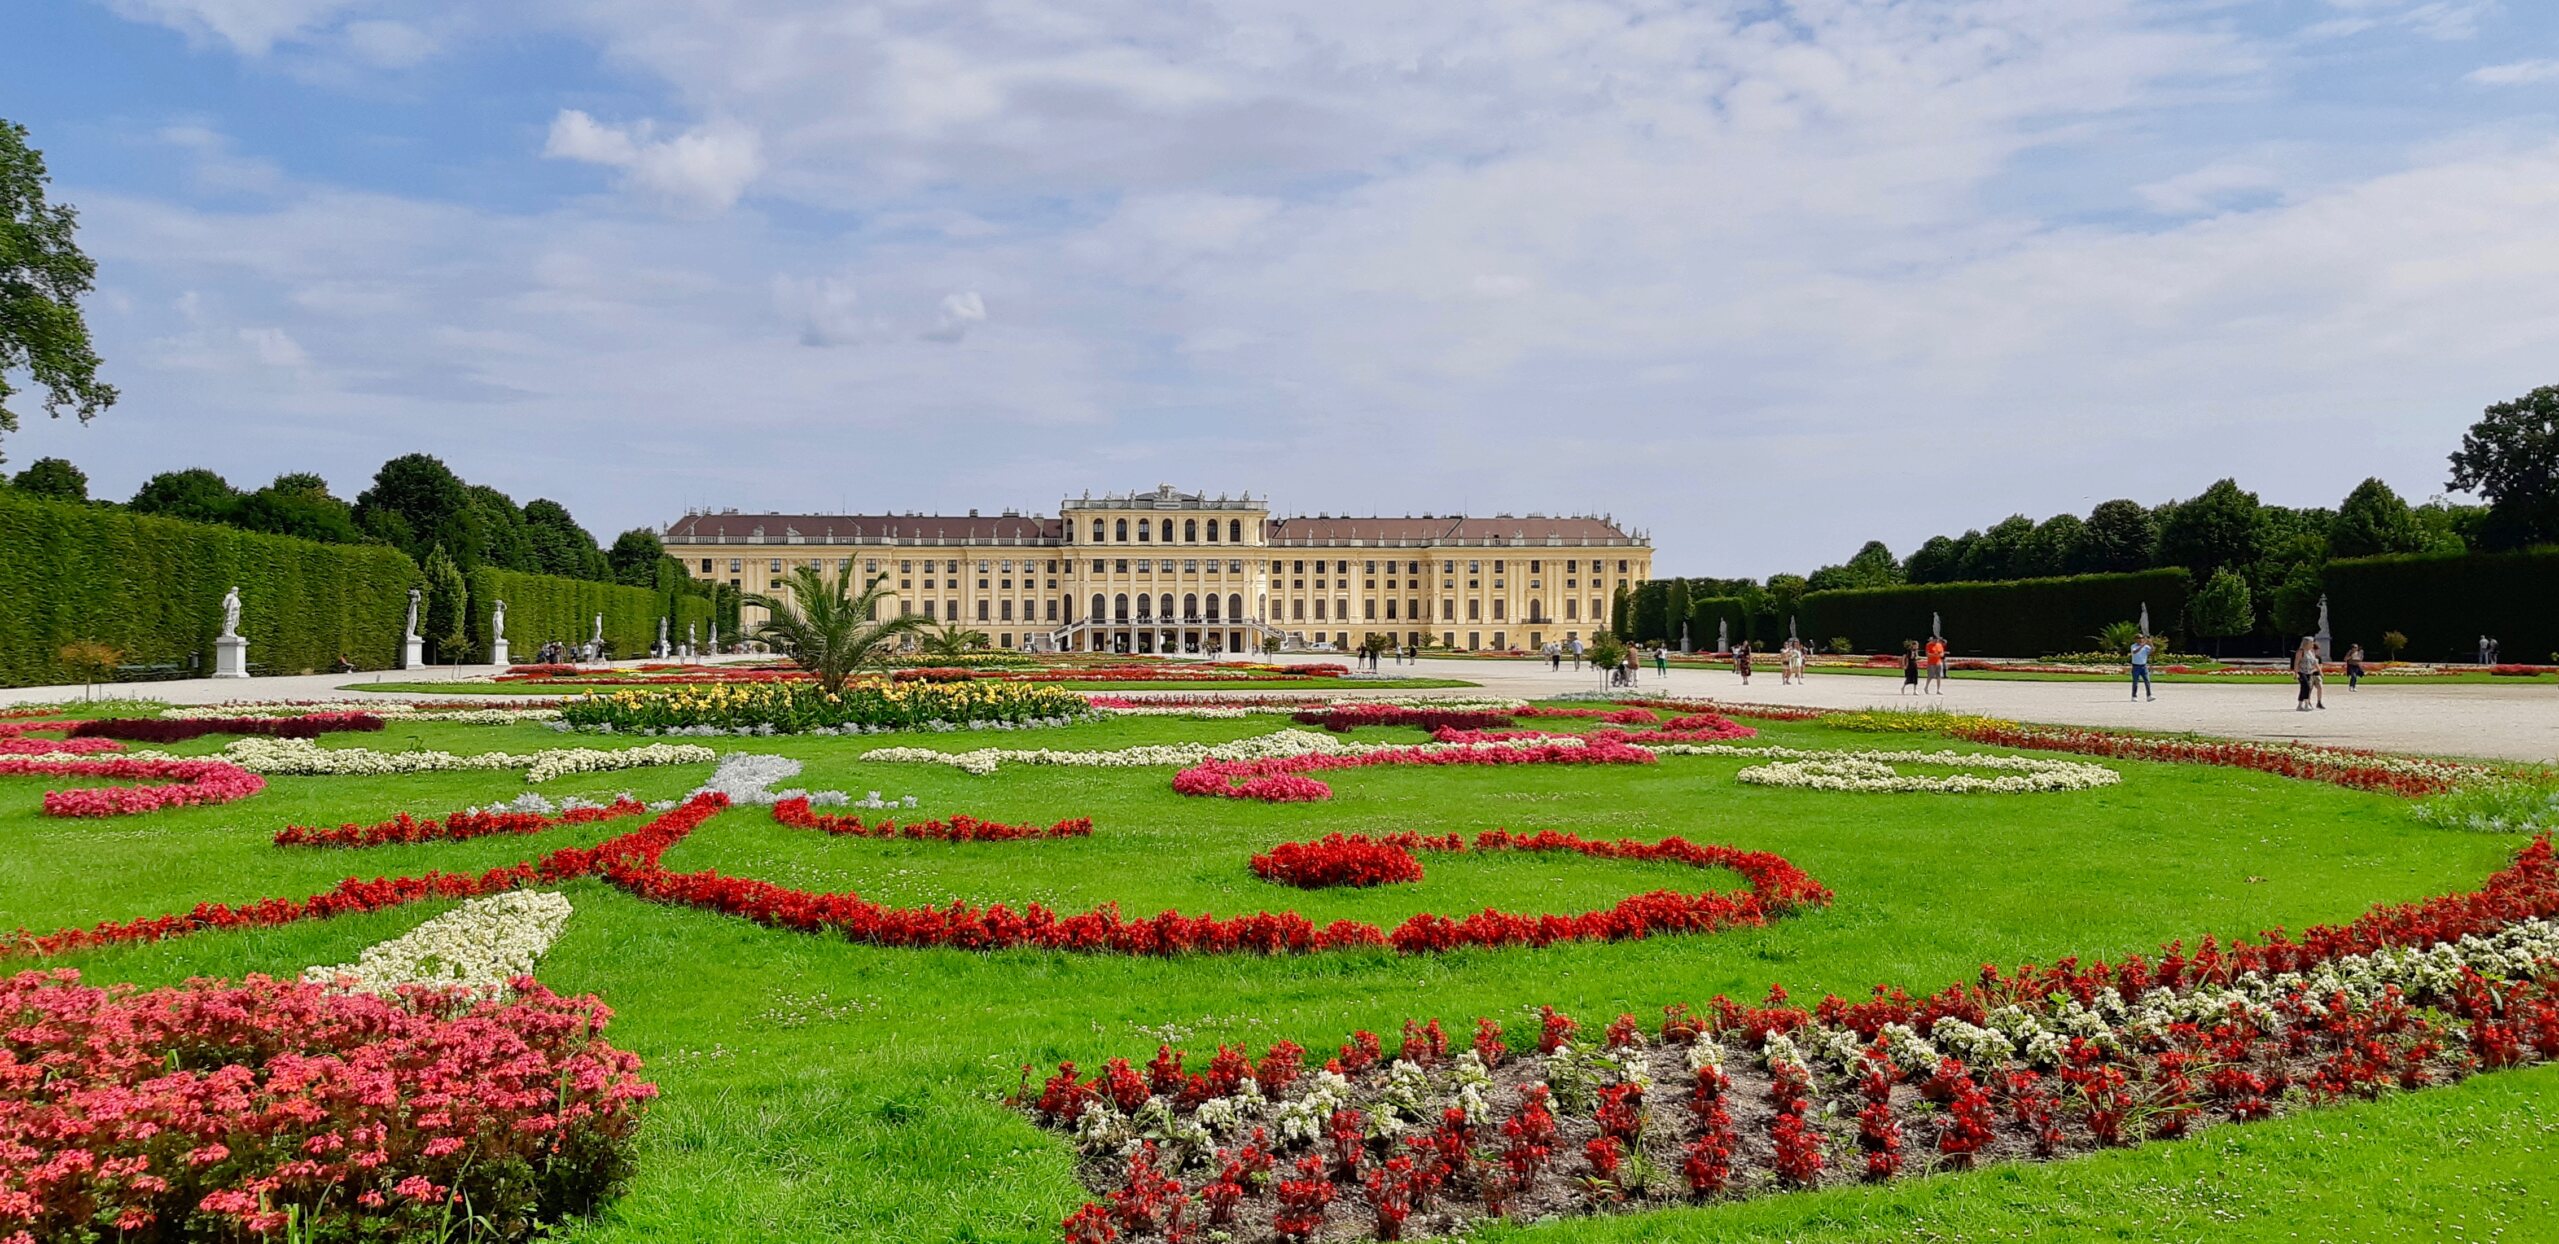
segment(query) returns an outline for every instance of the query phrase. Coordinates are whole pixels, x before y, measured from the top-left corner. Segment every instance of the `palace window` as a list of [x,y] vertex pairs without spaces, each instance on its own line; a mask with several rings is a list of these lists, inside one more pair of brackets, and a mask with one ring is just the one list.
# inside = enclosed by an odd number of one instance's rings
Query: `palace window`
[[1579,601],[1575,598],[1567,598],[1564,603],[1566,620],[1579,620]]
[[1054,559],[1050,559],[1047,563],[1047,573],[1052,574],[1058,573],[1060,564],[1058,560]]
[[1408,562],[1406,572],[1409,575],[1417,575],[1422,573],[1420,562]]
[[1292,609],[1292,620],[1305,620],[1305,602],[1301,600],[1291,601]]
[[1185,543],[1194,543],[1198,542],[1197,524],[1196,520],[1185,520],[1183,527],[1183,538]]
[[1270,564],[1269,572],[1276,575],[1277,574],[1283,573],[1283,563],[1274,559]]
[[1129,536],[1127,519],[1116,520],[1115,529],[1117,542],[1127,543]]
[[1397,600],[1389,599],[1385,602],[1387,620],[1397,620]]
[[1182,568],[1185,573],[1196,573],[1199,567],[1199,562],[1195,559],[1183,559]]
[[706,574],[712,572],[713,568],[713,559],[708,558],[704,558],[700,560],[700,572]]
[[1197,594],[1184,594],[1182,608],[1182,617],[1187,620],[1196,618],[1200,615]]
[[1492,602],[1492,615],[1494,621],[1506,620],[1506,600],[1496,597]]
[[925,618],[931,621],[935,616],[935,602],[929,600],[922,602],[922,613]]
[[1107,615],[1105,596],[1096,592],[1091,599],[1091,611],[1088,616],[1090,620],[1100,621]]
[[1130,566],[1128,559],[1123,558],[1121,559],[1115,559],[1115,572],[1121,574],[1129,574]]
[[1454,613],[1455,601],[1443,598],[1441,614],[1442,620],[1454,620]]
[[1228,563],[1228,572],[1232,574],[1239,574],[1243,573],[1242,568],[1243,564],[1241,560],[1230,560]]
[[1151,542],[1153,529],[1152,524],[1146,520],[1140,519],[1137,523],[1136,527],[1137,541],[1142,542]]
[[1091,567],[1091,573],[1100,574],[1106,572],[1106,562],[1102,559],[1093,559]]
[[1013,580],[1009,578],[1001,580],[1001,587],[1005,590],[1010,590],[1013,585]]
[[911,579],[900,579],[899,584],[900,590],[907,590],[912,588],[913,582]]
[[782,569],[782,560],[777,558],[771,560],[769,571],[772,574],[779,574]]
[[[1220,620],[1220,612],[1221,600],[1219,596],[1213,593],[1206,596],[1205,600],[1206,620],[1213,623]],[[1216,529],[1212,522],[1211,528],[1212,532]]]
[[1161,534],[1162,542],[1169,543],[1174,542],[1174,525],[1172,520],[1168,518],[1161,520]]
[[1228,615],[1231,620],[1241,620],[1244,614],[1241,594],[1230,594],[1228,598]]
[[1597,622],[1604,621],[1605,617],[1601,600],[1593,598],[1590,602],[1588,618],[1592,621]]
[[1377,620],[1377,602],[1373,599],[1363,600],[1363,614],[1364,620]]
[[977,587],[981,590],[986,590],[989,586],[989,580],[984,577],[977,578]]
[[1504,573],[1505,563],[1499,559],[1494,562],[1494,574],[1500,574]]
[[1152,573],[1153,567],[1153,560],[1148,558],[1142,558],[1136,560],[1136,570],[1141,573]]
[[1471,575],[1480,574],[1480,562],[1470,560],[1467,564],[1467,572]]
[[1541,562],[1538,560],[1531,560],[1528,568],[1530,573],[1536,574],[1541,572]]
[[1002,621],[1009,622],[1013,620],[1013,602],[1009,600],[1001,601],[1000,617]]
[[736,574],[741,572],[741,559],[732,558],[728,567],[730,574]]
[[1057,598],[1048,598],[1045,606],[1046,620],[1052,622],[1059,621],[1059,602]]
[[1315,611],[1314,616],[1315,620],[1325,620],[1326,616],[1325,608],[1326,602],[1318,598],[1314,603]]
[[1467,621],[1480,621],[1481,611],[1481,601],[1476,599],[1468,599],[1467,604]]
[[983,575],[988,573],[990,568],[990,563],[985,560],[979,560],[976,564],[976,570],[978,574]]
[[1303,560],[1298,560],[1293,562],[1292,571],[1297,574],[1303,574],[1305,571],[1305,564]]
[[1240,520],[1230,520],[1229,527],[1229,536],[1230,542],[1241,543],[1243,539],[1241,532]]
[[1097,518],[1092,521],[1092,541],[1098,543],[1105,541],[1105,525],[1103,520]]
[[1013,572],[1013,563],[1009,558],[1000,563],[1000,570],[1007,575]]
[[1617,573],[1621,575],[1628,573],[1628,562],[1622,559],[1617,562]]
[[1129,597],[1125,594],[1120,594],[1114,597],[1114,602],[1113,616],[1115,621],[1124,622],[1129,621]]
[[937,581],[929,578],[924,581],[924,588],[928,590],[934,589],[937,585]]
[[864,574],[874,574],[878,573],[879,567],[878,559],[866,559],[864,569]]
[[982,599],[976,602],[976,618],[980,621],[989,621],[989,602]]
[[1377,562],[1372,559],[1364,563],[1364,573],[1374,575],[1377,571]]
[[945,562],[946,573],[953,575],[957,575],[960,571],[960,564],[956,559]]

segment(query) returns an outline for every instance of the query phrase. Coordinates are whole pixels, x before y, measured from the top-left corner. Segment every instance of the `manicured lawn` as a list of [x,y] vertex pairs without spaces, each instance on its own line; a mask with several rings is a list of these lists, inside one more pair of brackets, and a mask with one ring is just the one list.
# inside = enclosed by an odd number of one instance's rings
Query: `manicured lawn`
[[[1024,1065],[1145,1055],[1167,1038],[1202,1056],[1223,1041],[1331,1048],[1357,1027],[1391,1033],[1405,1016],[1499,1017],[1524,1045],[1535,1003],[1550,1003],[1590,1021],[1723,994],[1858,992],[1881,980],[1924,990],[1971,976],[1982,963],[2141,951],[2172,937],[2349,919],[2372,904],[2475,886],[2522,842],[2424,827],[2395,799],[2234,770],[2115,762],[2126,781],[2094,792],[2017,796],[1858,795],[1740,786],[1735,758],[1675,758],[1654,766],[1371,769],[1327,773],[1334,800],[1283,806],[1173,795],[1167,768],[1007,768],[992,776],[859,760],[873,746],[1096,748],[1264,734],[1282,718],[1235,721],[1141,718],[1031,732],[712,742],[806,761],[797,785],[919,797],[917,816],[1095,820],[1090,840],[960,845],[829,837],[775,825],[763,809],[732,809],[668,853],[666,862],[909,904],[961,900],[1234,914],[1267,908],[1390,924],[1417,910],[1577,911],[1656,887],[1724,888],[1734,879],[1671,866],[1550,857],[1428,858],[1423,882],[1359,892],[1302,892],[1258,881],[1245,866],[1251,852],[1332,831],[1567,829],[1592,837],[1677,835],[1782,853],[1836,891],[1833,907],[1736,934],[1410,958],[1379,952],[1172,959],[877,949],[639,901],[592,879],[562,888],[578,910],[539,974],[555,990],[599,992],[619,1013],[612,1032],[666,1090],[644,1131],[639,1177],[603,1217],[564,1230],[568,1240],[1045,1240],[1084,1197],[1067,1147],[1000,1104]],[[2554,1221],[2557,1071],[2546,1068],[2088,1159],[1640,1216],[1493,1231],[1497,1239],[2272,1239],[2535,1238]],[[108,820],[53,821],[36,814],[45,779],[0,778],[0,928],[68,925],[325,888],[340,878],[493,866],[630,829],[629,821],[498,839],[356,851],[279,850],[267,841],[281,825],[436,814],[528,789],[506,773],[279,779],[245,803]],[[67,957],[93,979],[159,983],[344,961],[447,906],[426,904],[368,915]],[[602,743],[540,729],[417,723],[337,743],[472,751]],[[676,796],[708,775],[701,765],[565,778],[545,794]],[[1761,727],[1768,740],[1803,746],[1906,747],[1916,741],[1795,725]]]

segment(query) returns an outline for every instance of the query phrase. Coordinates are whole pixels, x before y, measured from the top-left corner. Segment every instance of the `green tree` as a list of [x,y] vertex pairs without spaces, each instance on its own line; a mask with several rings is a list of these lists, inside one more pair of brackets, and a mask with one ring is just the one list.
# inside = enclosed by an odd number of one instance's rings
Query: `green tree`
[[2245,565],[2258,559],[2261,508],[2257,495],[2240,489],[2235,480],[2224,478],[2190,501],[2178,503],[2160,523],[2158,559],[2165,565],[2184,566],[2199,579],[2209,579],[2218,569]]
[[1902,582],[1903,568],[1884,541],[1870,539],[1846,562],[1846,569],[1853,575],[1856,586],[1866,587],[1888,586]]
[[537,499],[524,506],[523,515],[529,545],[540,572],[556,576],[608,582],[613,580],[612,567],[591,533],[576,522],[563,505],[549,499]]
[[430,648],[429,661],[459,662],[467,656],[467,589],[461,569],[440,545],[431,550],[423,565],[425,594],[420,622],[422,633]]
[[377,473],[371,486],[357,496],[353,518],[362,531],[400,549],[422,564],[431,550],[441,545],[461,568],[467,570],[482,565],[487,536],[470,491],[442,461],[428,454],[411,454],[388,460]]
[[535,554],[523,513],[506,494],[486,485],[465,485],[471,507],[486,535],[481,564],[524,572],[539,572],[540,564]]
[[2330,531],[2328,549],[2330,556],[2339,558],[2422,552],[2429,546],[2428,535],[2409,505],[2379,478],[2367,478],[2343,500]]
[[1661,628],[1654,633],[1666,642],[1677,642],[1682,625],[1689,619],[1691,597],[1687,581],[1683,579],[1672,579],[1665,592]]
[[2485,516],[2486,506],[2455,504],[2438,495],[2423,505],[2412,508],[2412,513],[2424,535],[2423,551],[2432,554],[2460,554],[2469,551],[2472,540]]
[[2003,581],[2019,577],[2028,559],[2028,550],[2036,525],[2022,514],[2015,514],[1979,534],[1966,533],[1970,542],[1961,562],[1961,576],[1966,581]]
[[2083,573],[2125,573],[2151,568],[2158,532],[2151,511],[2131,500],[2118,499],[2101,503],[2092,510],[2085,524]]
[[967,628],[956,622],[946,622],[923,634],[921,650],[928,655],[939,658],[961,657],[988,648],[991,641],[985,632]]
[[758,628],[757,636],[785,650],[829,692],[838,691],[856,672],[883,664],[897,639],[924,631],[934,624],[921,615],[881,616],[881,603],[888,593],[886,572],[876,575],[856,594],[853,585],[854,567],[850,560],[830,579],[813,566],[794,566],[786,580],[789,590],[781,595],[747,593],[743,602],[766,610],[768,617]]
[[2272,589],[2269,612],[2274,631],[2288,640],[2316,632],[2318,620],[2317,604],[2323,592],[2323,580],[2319,564],[2305,561],[2293,564]]
[[2464,435],[2461,448],[2450,457],[2452,489],[2474,493],[2486,499],[2489,510],[2481,531],[2486,548],[2503,550],[2559,540],[2559,385],[2543,386],[2517,399],[2491,405]]
[[287,535],[326,543],[363,543],[367,539],[355,523],[351,506],[330,494],[325,479],[309,473],[290,473],[278,476],[271,484],[241,498],[231,511],[230,522],[245,529]]
[[2219,655],[2219,642],[2222,638],[2250,633],[2256,623],[2254,603],[2246,580],[2235,570],[2226,567],[2215,572],[2189,601],[2190,628],[2194,634],[2215,640],[2215,654]]
[[42,408],[53,419],[68,411],[85,423],[117,400],[117,390],[97,379],[99,365],[78,303],[93,287],[96,267],[75,244],[77,212],[68,204],[49,204],[45,193],[50,181],[41,152],[29,146],[26,128],[0,118],[0,436],[19,430],[18,413],[11,408],[9,374],[24,369],[45,392]]
[[2087,546],[2087,524],[2076,515],[2058,514],[2038,524],[2026,542],[2019,566],[2020,576],[2029,578],[2052,577],[2081,573],[2090,556]]
[[58,501],[81,502],[88,500],[88,480],[84,473],[68,460],[57,457],[40,458],[18,474],[11,483],[17,490],[35,496]]
[[203,523],[228,524],[241,495],[217,473],[203,467],[155,474],[145,482],[129,502],[129,507],[137,512]]
[[615,581],[631,586],[654,587],[657,581],[658,563],[666,556],[660,536],[645,528],[626,530],[618,536],[608,552],[607,558]]
[[1903,567],[1906,581],[1915,584],[1925,584],[1951,582],[1960,576],[1962,551],[1956,540],[1940,535],[1931,537],[1912,553]]
[[1632,633],[1631,594],[1629,587],[1622,581],[1615,589],[1610,610],[1611,628],[1622,638]]

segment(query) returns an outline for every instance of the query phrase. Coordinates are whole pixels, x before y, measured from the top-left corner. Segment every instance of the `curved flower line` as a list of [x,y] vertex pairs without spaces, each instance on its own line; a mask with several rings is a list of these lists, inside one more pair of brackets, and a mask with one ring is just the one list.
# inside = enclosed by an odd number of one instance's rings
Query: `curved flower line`
[[472,899],[398,937],[367,947],[353,963],[311,966],[302,974],[305,980],[377,993],[389,993],[410,986],[498,991],[522,976],[527,978],[562,930],[573,909],[564,895],[546,891],[518,891]]
[[95,817],[136,814],[168,807],[228,803],[260,793],[265,784],[262,778],[235,765],[213,760],[129,757],[89,759],[57,754],[37,757],[0,757],[0,776],[66,776],[166,782],[171,784],[133,787],[102,787],[45,792],[42,805],[44,815],[60,817]]
[[248,738],[226,745],[224,758],[257,774],[301,776],[376,775],[445,771],[524,769],[528,783],[538,783],[574,773],[607,772],[633,768],[713,762],[718,756],[711,748],[698,745],[660,743],[625,749],[563,748],[522,755],[500,752],[465,755],[429,750],[386,752],[360,748],[323,748],[308,739]]
[[1175,774],[1172,788],[1180,794],[1280,802],[1306,802],[1330,799],[1331,787],[1319,780],[1302,776],[1306,772],[1386,765],[1652,764],[1657,759],[1652,751],[1611,740],[1606,731],[1590,735],[1542,736],[1537,740],[1515,743],[1390,746],[1353,754],[1308,754],[1249,761],[1209,760]]

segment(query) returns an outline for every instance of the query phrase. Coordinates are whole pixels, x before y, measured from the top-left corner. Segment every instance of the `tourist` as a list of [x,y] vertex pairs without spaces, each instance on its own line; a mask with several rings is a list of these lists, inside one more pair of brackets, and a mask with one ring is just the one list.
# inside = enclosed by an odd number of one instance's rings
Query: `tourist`
[[2156,700],[2152,690],[2150,661],[2153,651],[2152,641],[2148,635],[2139,635],[2130,650],[2132,693],[2134,699]]
[[1802,684],[1805,680],[1808,661],[1808,646],[1801,640],[1790,637],[1786,664],[1793,683]]
[[1752,646],[1750,641],[1745,640],[1736,644],[1733,650],[1734,667],[1743,685],[1748,687],[1752,671]]
[[1635,684],[1638,666],[1635,650],[1630,646],[1625,651],[1621,661],[1620,676],[1621,684],[1632,688]]
[[2349,680],[2350,692],[2359,690],[2359,683],[2363,673],[2364,651],[2359,643],[2350,646],[2345,656],[2345,665]]
[[1577,636],[1568,642],[1567,646],[1574,670],[1579,671],[1582,663],[1581,659],[1583,651],[1582,642]]
[[335,672],[339,674],[351,674],[356,672],[356,666],[348,656],[342,652],[337,658],[335,664]]
[[1916,640],[1905,640],[1905,648],[1901,694],[1906,695],[1913,693],[1920,688],[1921,680],[1920,646]]
[[1654,654],[1654,661],[1658,678],[1666,679],[1668,668],[1668,655],[1666,645],[1657,645]]
[[1549,659],[1551,671],[1560,672],[1562,665],[1562,644],[1550,641],[1545,647],[1545,653]]
[[1947,646],[1942,637],[1933,635],[1925,647],[1927,686],[1936,694],[1943,695],[1946,669]]
[[2490,641],[2484,633],[2478,638],[2477,653],[2477,663],[2481,665],[2491,664]]
[[2311,711],[2316,696],[2318,708],[2324,709],[2324,696],[2320,696],[2320,661],[2315,637],[2305,637],[2294,655],[2293,666],[2298,682],[2297,711]]

